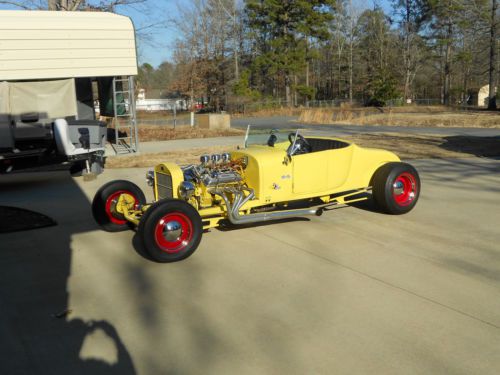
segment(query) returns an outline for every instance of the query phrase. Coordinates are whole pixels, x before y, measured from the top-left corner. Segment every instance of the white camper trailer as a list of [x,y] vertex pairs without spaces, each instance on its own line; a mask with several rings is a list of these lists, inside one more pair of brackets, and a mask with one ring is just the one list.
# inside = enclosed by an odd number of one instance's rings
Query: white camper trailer
[[96,91],[101,115],[115,117],[115,145],[126,151],[136,151],[138,146],[137,132],[135,119],[134,78],[137,74],[137,61],[134,26],[129,18],[109,13],[91,12],[7,11],[0,11],[0,173],[43,165],[66,164],[75,172],[87,172],[100,173],[104,164],[104,150],[107,132],[106,125],[95,118]]

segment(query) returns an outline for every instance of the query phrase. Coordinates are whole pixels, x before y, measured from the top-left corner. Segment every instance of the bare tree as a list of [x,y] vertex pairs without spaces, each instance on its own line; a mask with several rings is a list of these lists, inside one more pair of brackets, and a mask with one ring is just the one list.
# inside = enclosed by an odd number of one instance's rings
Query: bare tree
[[490,44],[489,67],[489,89],[488,110],[496,109],[495,75],[496,62],[497,38],[497,33],[496,29],[497,23],[497,15],[498,5],[496,0],[492,0],[491,18],[490,33]]
[[349,71],[349,99],[352,105],[353,97],[353,83],[354,59],[354,52],[356,33],[356,25],[358,21],[360,13],[359,9],[356,8],[352,0],[349,0],[348,15],[349,22],[348,25],[348,35],[349,59],[348,67]]
[[37,1],[33,0],[17,1],[4,0],[0,0],[0,4],[4,4],[27,10],[36,9],[47,9],[48,7],[47,1]]
[[395,13],[399,19],[400,33],[403,45],[402,54],[404,85],[404,97],[405,101],[412,98],[412,84],[417,72],[419,56],[419,49],[418,42],[420,38],[418,34],[420,20],[419,7],[420,5],[418,0],[399,0],[394,4],[395,8]]
[[84,9],[91,9],[114,12],[116,7],[137,4],[146,2],[148,0],[102,0],[95,4],[92,4],[85,0],[37,0],[0,0],[0,4],[12,5],[21,9],[31,10],[38,9],[43,9],[63,11],[74,11]]
[[[230,84],[239,73],[239,64],[238,53],[239,43],[234,34],[236,10],[232,7],[236,4],[229,0],[191,0],[179,4],[176,16],[169,21],[175,27],[178,36],[174,54],[175,61],[178,65],[179,70],[186,72],[187,76],[180,76],[175,85],[175,89],[190,95],[193,100],[195,95],[199,97],[205,96],[213,107],[220,108],[222,103],[226,103]],[[234,65],[229,62],[234,58]]]

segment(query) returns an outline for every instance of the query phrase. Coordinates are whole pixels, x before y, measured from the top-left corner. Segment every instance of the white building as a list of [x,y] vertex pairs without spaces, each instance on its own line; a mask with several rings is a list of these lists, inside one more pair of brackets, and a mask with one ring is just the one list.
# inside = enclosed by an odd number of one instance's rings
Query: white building
[[140,89],[137,96],[136,105],[136,109],[140,111],[146,111],[150,112],[159,111],[171,111],[175,109],[179,111],[186,110],[188,109],[187,102],[183,99],[146,99],[146,89]]
[[[470,99],[468,100],[468,104],[475,106],[483,107],[487,107],[488,106],[489,94],[489,85],[486,85],[478,89],[472,90],[471,89],[470,95]],[[496,94],[497,90],[495,87],[495,92]]]

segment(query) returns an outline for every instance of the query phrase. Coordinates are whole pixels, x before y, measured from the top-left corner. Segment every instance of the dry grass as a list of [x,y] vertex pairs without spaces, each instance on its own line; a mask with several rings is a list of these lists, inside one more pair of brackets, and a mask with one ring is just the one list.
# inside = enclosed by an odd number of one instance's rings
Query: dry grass
[[[164,119],[168,120],[173,118],[173,111],[137,111],[137,118],[140,122],[141,119]],[[175,114],[177,118],[189,118],[190,116],[190,112],[183,111],[179,111]]]
[[[395,134],[361,134],[344,138],[361,146],[385,149],[394,152],[403,159],[440,158],[461,158],[477,156],[489,157],[500,156],[500,137],[470,137],[460,136],[444,137],[434,136],[404,135],[393,133]],[[195,148],[182,151],[132,156],[107,157],[106,168],[118,168],[151,167],[161,162],[169,161],[184,165],[198,162],[200,155],[232,151],[227,147],[222,146],[206,148]]]
[[179,127],[176,129],[168,128],[160,126],[148,125],[141,125],[138,127],[139,139],[144,142],[151,141],[159,141],[181,139],[206,138],[232,136],[238,136],[246,133],[245,131],[238,129],[227,129],[219,130],[203,129],[187,127]]
[[370,107],[364,108],[339,108],[317,109],[307,109],[302,111],[299,118],[300,122],[313,124],[366,125],[402,126],[423,127],[467,127],[490,128],[500,128],[500,112],[476,111],[455,111],[445,107],[423,107],[412,106],[404,107],[386,108],[382,109]]
[[438,136],[410,135],[394,133],[390,134],[363,134],[350,136],[344,138],[361,146],[385,149],[393,152],[403,159],[442,158],[462,158],[478,156],[487,157],[491,157],[500,156],[500,137],[477,137],[455,136],[444,137]]
[[106,161],[106,168],[125,168],[148,167],[152,167],[162,162],[173,162],[181,165],[185,165],[194,163],[198,163],[200,156],[204,154],[212,154],[216,153],[229,152],[231,151],[228,146],[215,146],[213,147],[188,149],[181,151],[167,152],[151,154],[143,154],[131,156],[116,156],[108,157]]
[[281,107],[279,108],[275,108],[255,110],[248,110],[244,113],[238,113],[230,114],[234,118],[258,117],[288,116],[289,117],[300,116],[304,108],[295,108]]

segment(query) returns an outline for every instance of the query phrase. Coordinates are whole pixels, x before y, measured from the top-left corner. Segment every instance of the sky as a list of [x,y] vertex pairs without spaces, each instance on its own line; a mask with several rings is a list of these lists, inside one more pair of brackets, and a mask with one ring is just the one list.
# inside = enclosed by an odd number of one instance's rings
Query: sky
[[[169,61],[172,57],[172,51],[175,43],[176,35],[176,30],[172,27],[157,27],[159,28],[149,30],[149,34],[154,35],[151,41],[138,39],[139,58],[140,64],[146,62],[156,67],[164,61]],[[170,18],[174,18],[183,2],[182,0],[149,0],[150,4],[154,3],[159,9],[153,16],[145,14],[140,8],[129,7],[121,9],[120,13],[126,15],[130,16],[138,28],[151,22],[151,17],[165,20]],[[391,0],[375,0],[375,2],[387,12],[391,12]],[[359,7],[371,8],[375,5],[373,0],[365,1],[358,0]]]
[[[174,27],[170,26],[168,20],[173,19],[179,12],[178,10],[186,0],[147,0],[145,5],[140,4],[123,7],[117,9],[118,13],[128,16],[132,19],[138,33],[137,46],[138,44],[139,63],[141,64],[146,62],[156,67],[164,61],[169,61],[172,57],[172,53],[176,38],[176,31]],[[364,1],[358,0],[357,2],[361,7],[370,8],[374,7],[374,1],[379,5],[388,13],[391,9],[391,0],[374,0]],[[0,4],[0,9],[15,9],[13,6]],[[98,3],[99,1],[88,0],[88,3]],[[147,27],[153,25],[155,27]]]

